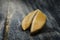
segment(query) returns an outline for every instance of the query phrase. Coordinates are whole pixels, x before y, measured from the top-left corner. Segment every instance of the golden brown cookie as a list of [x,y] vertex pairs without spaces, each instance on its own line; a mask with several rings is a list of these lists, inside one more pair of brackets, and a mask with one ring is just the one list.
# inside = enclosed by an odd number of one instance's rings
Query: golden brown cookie
[[32,23],[32,20],[35,14],[36,14],[36,10],[31,12],[26,16],[25,16],[22,22],[22,26],[23,30],[25,30],[29,28],[31,23]]
[[30,33],[31,31],[31,33],[36,31],[42,28],[44,25],[46,21],[46,16],[43,12],[38,9],[34,18],[32,22]]

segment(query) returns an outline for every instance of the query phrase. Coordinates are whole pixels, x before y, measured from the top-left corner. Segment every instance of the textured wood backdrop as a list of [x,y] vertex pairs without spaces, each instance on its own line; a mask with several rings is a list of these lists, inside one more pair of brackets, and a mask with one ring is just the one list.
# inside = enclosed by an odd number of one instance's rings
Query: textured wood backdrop
[[[59,4],[60,1],[56,0],[0,0],[0,40],[3,40],[4,36],[3,38],[4,34],[3,36],[4,32],[3,34],[4,30],[4,23],[7,15],[8,13],[11,17],[9,20],[9,24],[10,22],[9,26],[9,30],[7,36],[8,34],[8,38],[6,39],[11,40],[60,40],[60,2]],[[39,34],[32,36],[30,34],[29,30],[23,31],[21,28],[21,22],[24,17],[30,12],[36,9],[39,9],[43,11],[47,16],[47,21],[44,27],[39,33]],[[6,29],[5,28],[5,30],[6,30]]]

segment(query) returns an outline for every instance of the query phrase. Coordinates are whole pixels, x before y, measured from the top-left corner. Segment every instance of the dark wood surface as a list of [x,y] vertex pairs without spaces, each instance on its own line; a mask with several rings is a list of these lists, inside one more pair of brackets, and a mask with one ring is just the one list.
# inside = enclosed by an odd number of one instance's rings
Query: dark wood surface
[[[59,4],[60,1],[56,0],[0,0],[0,40],[3,40],[4,36],[3,38],[4,34],[3,36],[4,32],[3,34],[4,30],[3,32],[5,26],[4,25],[4,24],[7,14],[11,15],[11,18],[9,20],[9,30],[7,36],[8,34],[8,38],[6,39],[11,40],[60,40],[60,2]],[[39,9],[46,14],[47,18],[47,21],[43,28],[41,30],[40,29],[38,33],[35,34],[37,35],[30,35],[30,31],[29,30],[23,31],[21,27],[21,23],[24,17],[30,12],[34,10],[37,10],[35,9]],[[5,28],[5,30],[6,30],[6,29]]]

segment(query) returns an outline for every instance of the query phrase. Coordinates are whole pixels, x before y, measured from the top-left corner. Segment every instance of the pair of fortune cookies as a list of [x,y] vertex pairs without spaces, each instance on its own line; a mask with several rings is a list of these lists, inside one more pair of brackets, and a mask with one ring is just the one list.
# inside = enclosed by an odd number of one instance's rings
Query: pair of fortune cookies
[[[37,10],[30,12],[27,16],[26,15],[22,21],[22,29],[24,30],[28,30],[26,29],[30,28],[30,32],[32,33],[37,31],[41,29],[44,25],[46,22],[46,18],[47,18],[45,14],[41,11],[38,9]],[[31,26],[30,27],[30,25],[31,25]]]

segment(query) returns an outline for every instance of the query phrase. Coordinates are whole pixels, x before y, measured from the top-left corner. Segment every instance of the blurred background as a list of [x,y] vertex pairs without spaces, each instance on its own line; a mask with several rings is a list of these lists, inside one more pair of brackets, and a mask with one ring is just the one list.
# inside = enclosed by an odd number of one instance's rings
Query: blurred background
[[[10,22],[9,20],[9,27],[10,25],[8,33],[8,38],[6,39],[11,40],[60,40],[60,0],[0,0],[0,40],[1,40],[5,37],[3,37],[4,32],[3,34],[5,28],[6,31],[5,27],[4,29],[5,24],[4,26],[5,20],[7,15],[10,15],[10,20],[9,18]],[[30,12],[34,10],[37,10],[35,9],[39,9],[46,14],[47,18],[47,20],[46,24],[42,30],[41,29],[40,33],[34,36],[30,36],[30,34],[29,30],[27,31],[23,31],[21,28],[21,22],[24,17]]]

